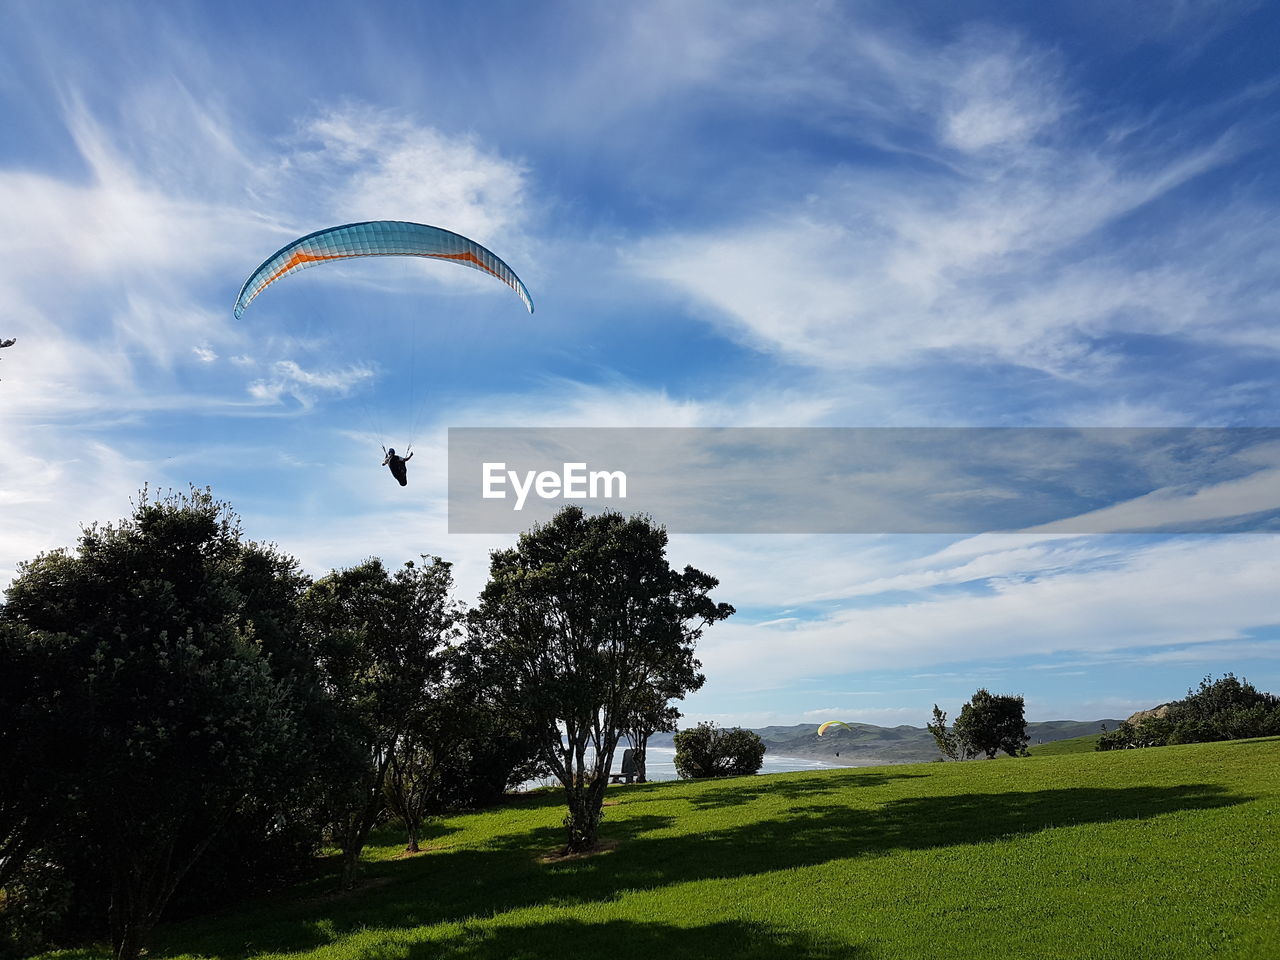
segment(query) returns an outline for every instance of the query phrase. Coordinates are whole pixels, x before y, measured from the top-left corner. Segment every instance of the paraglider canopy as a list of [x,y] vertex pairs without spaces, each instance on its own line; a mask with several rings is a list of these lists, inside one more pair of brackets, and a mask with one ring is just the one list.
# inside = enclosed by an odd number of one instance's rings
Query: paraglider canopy
[[823,736],[828,730],[834,726],[839,726],[843,727],[851,732],[856,732],[847,723],[840,721],[827,721],[820,725],[817,731],[817,736]]
[[456,262],[488,273],[513,288],[531,314],[534,310],[531,298],[524,284],[505,262],[483,246],[459,234],[434,226],[402,221],[365,221],[323,229],[290,242],[262,263],[247,279],[241,289],[234,308],[235,318],[240,318],[246,308],[266,287],[283,277],[323,262],[369,256],[413,256]]

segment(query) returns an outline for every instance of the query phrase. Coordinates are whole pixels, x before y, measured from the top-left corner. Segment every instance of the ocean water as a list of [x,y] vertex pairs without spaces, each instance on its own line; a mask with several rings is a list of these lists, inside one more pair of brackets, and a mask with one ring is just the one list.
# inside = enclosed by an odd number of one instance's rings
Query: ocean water
[[[646,752],[646,772],[648,780],[654,781],[678,780],[674,763],[675,749],[649,746]],[[821,769],[844,769],[844,767],[817,760],[776,756],[766,753],[760,774],[766,774]],[[559,783],[552,778],[523,784],[520,789],[526,789]],[[621,768],[622,748],[621,744],[614,758],[613,770],[617,773]]]

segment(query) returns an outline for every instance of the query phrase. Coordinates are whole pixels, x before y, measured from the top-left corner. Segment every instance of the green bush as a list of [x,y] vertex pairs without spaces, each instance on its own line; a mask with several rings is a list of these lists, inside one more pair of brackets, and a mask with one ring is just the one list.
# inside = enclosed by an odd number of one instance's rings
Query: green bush
[[703,722],[692,728],[677,732],[674,737],[676,751],[675,764],[678,775],[684,779],[753,775],[757,773],[762,765],[766,748],[757,734],[741,728],[721,729],[710,722]]
[[1114,730],[1103,734],[1097,745],[1097,750],[1106,750],[1218,741],[1280,735],[1280,697],[1259,691],[1245,680],[1228,673],[1216,682],[1211,676],[1204,677],[1197,690],[1189,690],[1185,699],[1171,703],[1166,717],[1146,717],[1136,723],[1123,722]]
[[72,893],[72,886],[60,865],[50,861],[37,850],[34,856],[26,858],[0,893],[0,960],[29,956],[44,946],[64,925]]

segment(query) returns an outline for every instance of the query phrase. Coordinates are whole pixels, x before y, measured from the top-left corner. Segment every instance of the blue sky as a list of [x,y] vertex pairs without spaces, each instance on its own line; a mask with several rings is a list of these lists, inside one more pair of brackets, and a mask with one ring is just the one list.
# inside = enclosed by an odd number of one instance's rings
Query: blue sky
[[[1263,3],[596,3],[4,4],[0,37],[0,335],[20,338],[0,363],[0,581],[40,550],[73,543],[80,523],[123,516],[139,486],[209,485],[238,509],[251,536],[277,542],[317,574],[376,554],[393,563],[429,552],[455,561],[460,599],[475,597],[497,538],[445,533],[445,428],[457,426],[1275,426],[1280,402],[1280,224],[1279,24]],[[688,716],[755,725],[834,719],[923,724],[934,701],[953,712],[978,685],[1026,695],[1031,719],[1115,717],[1179,695],[1202,675],[1230,670],[1280,690],[1280,542],[1273,536],[987,536],[674,536],[672,560],[706,568],[741,612],[702,643],[708,686],[687,704]],[[361,219],[406,219],[446,226],[486,244],[520,273],[539,307],[531,318],[508,289],[471,271],[414,261],[332,266],[276,284],[237,323],[230,308],[247,273],[286,240],[324,226]],[[417,453],[403,491],[379,467],[379,443],[412,440]]]

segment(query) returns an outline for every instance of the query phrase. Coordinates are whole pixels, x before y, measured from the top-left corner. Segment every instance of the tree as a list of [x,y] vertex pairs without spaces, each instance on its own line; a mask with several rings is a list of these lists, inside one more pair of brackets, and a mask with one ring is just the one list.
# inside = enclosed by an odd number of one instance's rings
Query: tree
[[1105,750],[1160,746],[1185,743],[1218,741],[1280,734],[1280,697],[1260,691],[1247,681],[1229,673],[1217,680],[1207,675],[1195,690],[1189,689],[1186,699],[1171,702],[1161,716],[1149,711],[1121,723],[1116,730],[1104,734],[1098,741],[1097,750]]
[[522,535],[515,548],[492,552],[490,579],[470,620],[472,636],[493,670],[505,679],[498,687],[502,708],[548,746],[543,757],[566,790],[568,850],[581,851],[595,846],[609,771],[619,737],[640,703],[644,690],[655,684],[681,690],[696,690],[703,681],[693,647],[706,627],[731,615],[734,609],[707,596],[719,581],[689,566],[677,573],[666,561],[667,532],[646,518],[609,513],[589,517],[578,507],[565,507],[549,522]]
[[702,722],[693,728],[677,732],[674,738],[676,750],[675,764],[678,775],[685,779],[754,775],[760,770],[766,749],[759,736],[752,731],[740,728],[720,729],[712,722]]
[[22,871],[30,855],[52,837],[76,806],[81,768],[84,763],[82,734],[86,727],[84,685],[76,676],[76,667],[84,655],[75,639],[64,634],[49,634],[0,618],[0,844],[0,890]]
[[451,649],[442,656],[442,675],[431,696],[409,719],[390,757],[385,786],[387,805],[404,825],[407,836],[406,852],[419,853],[422,826],[427,817],[444,809],[443,797],[446,793],[440,782],[449,756],[459,753],[466,739],[475,708],[470,699],[471,691],[465,689],[456,676],[445,679],[449,664],[458,661]]
[[1233,673],[1228,673],[1216,681],[1211,675],[1202,678],[1196,690],[1188,689],[1187,698],[1171,704],[1168,719],[1172,726],[1166,743],[1208,742],[1269,735],[1280,731],[1280,697],[1260,691],[1245,679],[1237,679]]
[[[132,516],[118,524],[85,528],[75,552],[56,550],[23,564],[7,595],[3,619],[44,639],[48,674],[41,683],[75,697],[74,728],[61,730],[71,751],[79,750],[74,813],[58,825],[93,855],[87,859],[106,874],[109,902],[107,913],[115,957],[134,960],[181,881],[238,808],[287,762],[296,734],[286,689],[274,678],[257,637],[256,607],[245,572],[247,564],[261,577],[287,576],[294,562],[243,538],[235,514],[206,490],[152,500],[145,488]],[[62,763],[55,750],[48,762]]]
[[529,724],[519,712],[503,709],[504,690],[509,678],[489,664],[484,647],[468,634],[450,654],[450,678],[432,712],[433,774],[428,803],[430,810],[474,809],[499,803],[508,788],[551,775],[542,758],[547,750],[545,731]]
[[638,692],[631,713],[624,722],[624,733],[632,748],[636,783],[647,783],[646,759],[648,738],[655,732],[675,732],[681,712],[668,701],[683,696],[682,692],[678,694],[666,689],[651,686]]
[[452,585],[450,564],[435,556],[422,566],[409,562],[392,576],[377,558],[327,576],[316,582],[303,599],[307,629],[314,638],[323,681],[336,709],[335,764],[346,773],[335,776],[329,814],[333,838],[343,852],[342,889],[354,886],[361,849],[386,803],[384,793],[387,773],[399,748],[404,755],[408,738],[427,712],[443,675],[444,649],[454,637],[459,613],[449,596]]
[[419,730],[409,730],[392,752],[384,787],[388,807],[404,826],[407,837],[406,853],[419,853],[422,825],[430,812],[441,746]]
[[961,761],[971,759],[977,754],[972,746],[961,739],[954,731],[947,728],[947,715],[935,704],[933,708],[933,721],[925,725],[933,736],[940,750],[947,759]]
[[984,688],[978,690],[963,707],[953,726],[953,734],[976,755],[983,752],[991,760],[1001,749],[1011,756],[1026,756],[1028,739],[1024,711],[1023,696],[993,695]]

